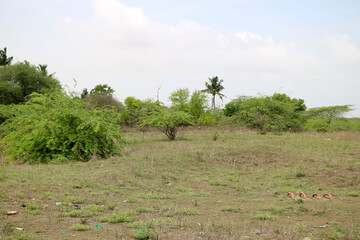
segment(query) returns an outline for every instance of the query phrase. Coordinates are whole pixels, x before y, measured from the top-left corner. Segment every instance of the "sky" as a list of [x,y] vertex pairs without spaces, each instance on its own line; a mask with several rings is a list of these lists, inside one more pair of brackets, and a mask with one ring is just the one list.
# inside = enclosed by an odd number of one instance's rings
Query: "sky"
[[226,97],[223,102],[216,100],[222,106],[240,95],[253,96],[266,96],[275,93],[285,93],[291,97],[304,99],[308,108],[326,106],[353,104],[354,110],[347,117],[360,117],[360,0],[224,0],[220,1],[202,0],[56,0],[0,0],[0,49],[7,47],[8,55],[14,57],[14,62],[27,60],[33,64],[47,64],[50,73],[56,72],[55,76],[67,90],[81,92],[83,88],[91,89],[98,84],[107,84],[115,90],[114,96],[121,101],[130,95],[143,100],[149,98],[156,99],[158,91],[160,100],[168,104],[170,93],[180,88],[187,88],[191,91],[204,89],[207,79],[216,76],[223,80],[223,93]]

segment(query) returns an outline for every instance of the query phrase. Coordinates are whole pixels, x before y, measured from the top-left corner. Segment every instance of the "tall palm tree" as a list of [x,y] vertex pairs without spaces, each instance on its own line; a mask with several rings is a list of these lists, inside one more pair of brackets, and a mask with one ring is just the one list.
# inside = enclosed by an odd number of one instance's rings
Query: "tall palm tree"
[[7,54],[7,49],[5,46],[4,50],[1,50],[0,48],[0,66],[10,65],[13,59],[13,57],[9,57],[8,59]]
[[220,93],[224,88],[221,84],[223,81],[224,80],[219,80],[217,76],[216,76],[212,78],[209,78],[209,82],[205,82],[206,89],[204,90],[203,91],[212,95],[213,96],[212,101],[213,114],[214,122],[214,126],[215,124],[216,117],[215,112],[215,98],[217,94],[221,100],[223,99],[224,95]]

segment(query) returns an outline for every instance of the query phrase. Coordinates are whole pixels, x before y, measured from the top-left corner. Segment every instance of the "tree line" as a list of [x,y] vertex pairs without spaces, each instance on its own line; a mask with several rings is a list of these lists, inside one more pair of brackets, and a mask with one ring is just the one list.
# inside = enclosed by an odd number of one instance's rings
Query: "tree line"
[[174,140],[180,126],[195,125],[236,125],[248,127],[257,130],[262,134],[269,132],[280,133],[286,131],[294,131],[313,130],[320,131],[343,130],[360,130],[360,119],[353,119],[343,118],[343,114],[352,110],[350,105],[323,107],[308,109],[303,99],[291,98],[283,93],[275,93],[271,96],[262,96],[258,97],[242,96],[232,100],[221,109],[217,107],[215,102],[216,96],[223,99],[224,81],[216,76],[209,78],[205,81],[204,89],[191,91],[187,88],[180,88],[171,93],[169,97],[172,106],[168,107],[158,100],[148,99],[143,100],[130,96],[122,103],[114,97],[114,89],[106,84],[98,84],[92,90],[84,89],[81,94],[73,93],[66,93],[59,81],[54,77],[55,73],[49,74],[45,64],[33,65],[26,61],[12,64],[13,57],[8,57],[6,47],[0,53],[0,150],[10,162],[19,159],[26,162],[43,163],[54,161],[65,161],[69,159],[88,161],[91,157],[96,156],[103,158],[120,153],[125,141],[120,134],[120,126],[125,125],[137,127],[153,126],[163,132],[170,140]]

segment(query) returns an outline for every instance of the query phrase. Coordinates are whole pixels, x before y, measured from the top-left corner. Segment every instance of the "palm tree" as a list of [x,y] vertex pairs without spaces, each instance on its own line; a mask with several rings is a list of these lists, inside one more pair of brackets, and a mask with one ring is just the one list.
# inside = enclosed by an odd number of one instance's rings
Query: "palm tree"
[[44,64],[45,65],[39,64],[38,70],[45,76],[54,77],[52,76],[56,73],[55,72],[49,75],[47,70],[47,66],[48,65]]
[[220,93],[224,88],[221,84],[224,81],[222,80],[219,81],[219,80],[217,76],[216,76],[212,78],[209,78],[209,82],[205,82],[206,89],[204,90],[203,91],[212,95],[213,96],[212,101],[213,112],[214,124],[215,125],[216,116],[215,113],[215,98],[217,94],[221,100],[224,96],[224,95]]
[[13,57],[9,57],[8,59],[7,54],[7,48],[4,48],[4,50],[0,50],[0,66],[10,65],[13,59]]

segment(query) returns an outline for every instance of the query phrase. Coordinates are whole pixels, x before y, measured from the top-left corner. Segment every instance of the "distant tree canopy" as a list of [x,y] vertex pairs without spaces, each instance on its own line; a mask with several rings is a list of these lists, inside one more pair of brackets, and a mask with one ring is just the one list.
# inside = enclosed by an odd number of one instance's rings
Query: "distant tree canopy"
[[39,93],[47,93],[56,90],[61,89],[61,86],[58,80],[57,80],[51,76],[47,76],[42,73],[36,66],[32,65],[27,62],[22,63],[18,63],[13,65],[6,65],[0,68],[0,104],[9,104],[13,103],[17,104],[23,102],[24,102],[25,97],[29,95],[34,92]]
[[13,59],[13,57],[8,57],[7,54],[7,49],[6,47],[2,50],[1,48],[0,51],[0,66],[10,65]]
[[122,119],[124,123],[131,125],[137,125],[140,121],[140,119],[158,112],[164,109],[165,109],[165,107],[163,103],[159,101],[154,101],[150,99],[144,100],[144,101],[137,99],[134,97],[127,97],[124,102],[125,104],[125,110],[122,114]]
[[301,112],[305,111],[306,107],[302,99],[292,99],[285,94],[276,93],[272,96],[268,97],[240,97],[232,101],[225,106],[224,113],[227,117],[232,117],[232,122],[238,124],[252,128],[258,129],[263,133],[270,131],[280,132],[286,130],[300,130],[303,124]]
[[81,98],[92,106],[96,108],[102,108],[106,107],[108,108],[115,107],[116,111],[121,111],[125,110],[123,104],[114,97],[113,94],[115,91],[107,84],[98,84],[89,93],[87,89],[85,88],[81,94]]

